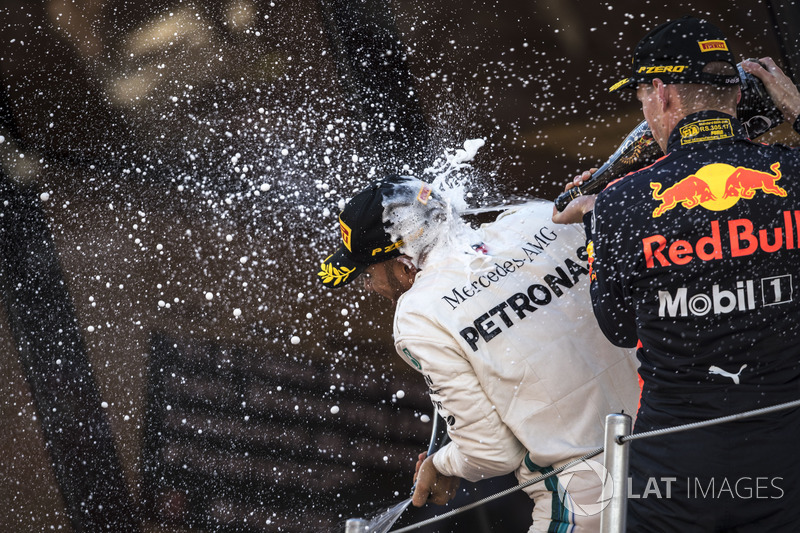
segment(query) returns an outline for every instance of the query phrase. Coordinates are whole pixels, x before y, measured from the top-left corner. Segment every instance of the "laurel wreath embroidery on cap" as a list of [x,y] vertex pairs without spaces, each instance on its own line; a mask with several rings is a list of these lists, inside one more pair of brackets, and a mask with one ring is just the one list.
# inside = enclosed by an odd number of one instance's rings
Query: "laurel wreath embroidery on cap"
[[321,270],[318,274],[318,276],[322,277],[322,282],[327,284],[333,281],[333,285],[335,286],[346,280],[355,269],[356,268],[349,268],[345,267],[337,268],[330,264],[323,264],[321,266]]

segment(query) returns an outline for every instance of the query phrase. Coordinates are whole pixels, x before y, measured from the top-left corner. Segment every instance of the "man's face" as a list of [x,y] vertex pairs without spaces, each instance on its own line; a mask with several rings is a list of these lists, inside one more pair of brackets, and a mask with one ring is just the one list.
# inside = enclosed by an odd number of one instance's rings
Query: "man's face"
[[656,115],[658,108],[658,101],[657,94],[652,85],[643,83],[638,85],[636,92],[636,96],[641,104],[644,117],[652,129],[655,121]]
[[656,79],[653,83],[642,83],[638,85],[636,92],[637,99],[641,102],[643,115],[656,141],[664,151],[666,148],[666,144],[671,129],[668,127],[660,96],[659,91],[663,92],[667,88],[660,80]]
[[369,266],[362,274],[365,290],[376,293],[395,302],[401,295],[411,288],[416,271],[413,267],[410,268],[396,257],[389,260]]

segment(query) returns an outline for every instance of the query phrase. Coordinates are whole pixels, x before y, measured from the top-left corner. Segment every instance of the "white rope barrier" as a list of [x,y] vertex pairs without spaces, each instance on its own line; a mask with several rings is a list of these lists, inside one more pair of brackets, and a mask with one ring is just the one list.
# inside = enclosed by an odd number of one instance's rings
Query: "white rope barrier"
[[704,421],[666,428],[624,436],[619,439],[620,443],[629,441],[649,438],[657,436],[675,433],[701,428],[744,419],[764,414],[767,414],[795,407],[800,407],[800,399],[786,403],[717,418]]

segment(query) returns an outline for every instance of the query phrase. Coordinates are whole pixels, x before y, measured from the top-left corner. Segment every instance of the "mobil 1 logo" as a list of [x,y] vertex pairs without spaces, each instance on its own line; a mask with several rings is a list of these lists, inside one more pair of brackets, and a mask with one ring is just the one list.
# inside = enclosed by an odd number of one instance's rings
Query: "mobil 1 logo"
[[793,301],[793,278],[791,274],[737,281],[731,286],[725,287],[715,284],[705,290],[690,292],[690,288],[682,287],[672,290],[662,290],[658,291],[659,317],[669,317],[704,316],[710,314],[721,315],[737,311],[746,312],[762,307],[784,304]]

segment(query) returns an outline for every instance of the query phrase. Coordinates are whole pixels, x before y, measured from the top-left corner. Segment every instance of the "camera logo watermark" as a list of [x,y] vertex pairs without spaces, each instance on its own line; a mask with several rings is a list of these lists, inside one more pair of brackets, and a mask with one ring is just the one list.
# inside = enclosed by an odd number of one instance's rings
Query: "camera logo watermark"
[[[558,493],[560,502],[575,515],[585,517],[597,515],[608,506],[612,499],[614,490],[612,477],[601,463],[588,459],[570,467],[559,474]],[[601,495],[597,500],[591,501],[596,493],[596,481],[599,478],[602,489]],[[593,497],[587,496],[586,491]]]

